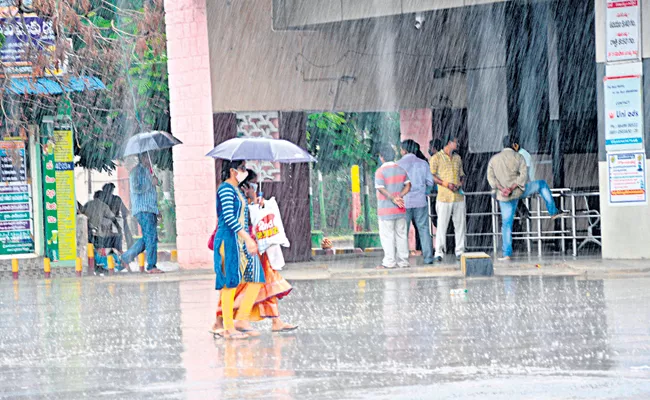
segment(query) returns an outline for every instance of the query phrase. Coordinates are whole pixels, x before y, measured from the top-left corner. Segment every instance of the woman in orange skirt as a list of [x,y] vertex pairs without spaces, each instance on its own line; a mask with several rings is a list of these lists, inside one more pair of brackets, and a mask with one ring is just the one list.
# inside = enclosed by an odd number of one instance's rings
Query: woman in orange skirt
[[[286,323],[281,320],[278,305],[278,300],[289,294],[293,287],[276,271],[272,267],[266,254],[262,254],[260,258],[265,278],[265,282],[259,293],[249,316],[238,318],[239,314],[239,309],[246,291],[246,285],[238,286],[235,296],[234,306],[236,323],[235,325],[238,330],[245,332],[250,336],[258,336],[259,332],[255,331],[251,326],[249,321],[255,322],[267,318],[272,318],[272,333],[289,332],[297,329],[297,326]],[[257,203],[257,174],[251,170],[248,170],[248,177],[239,186],[251,203]],[[216,316],[216,321],[211,332],[216,332],[223,328],[221,301],[219,300]]]

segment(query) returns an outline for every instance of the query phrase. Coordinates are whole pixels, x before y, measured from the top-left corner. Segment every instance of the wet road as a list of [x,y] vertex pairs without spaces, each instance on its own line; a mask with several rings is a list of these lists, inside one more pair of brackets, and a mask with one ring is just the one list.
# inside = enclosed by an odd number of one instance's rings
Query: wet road
[[[245,342],[216,341],[206,332],[212,321],[216,299],[212,281],[109,283],[100,279],[0,282],[0,398],[44,398],[221,399],[311,399],[550,398],[593,399],[650,398],[650,278],[587,280],[576,278],[523,277],[467,280],[443,278],[318,281],[295,281],[293,293],[279,304],[287,321],[301,325],[294,335],[271,335],[269,323],[262,323],[263,337]],[[467,287],[466,297],[450,296],[450,288]]]

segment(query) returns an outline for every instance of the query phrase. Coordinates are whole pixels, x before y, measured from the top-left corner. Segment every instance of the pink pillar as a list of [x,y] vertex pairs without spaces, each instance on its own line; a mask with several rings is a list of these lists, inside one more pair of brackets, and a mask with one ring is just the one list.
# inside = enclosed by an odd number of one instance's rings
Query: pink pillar
[[427,108],[428,109],[420,109],[404,110],[400,111],[400,124],[401,138],[402,140],[411,139],[419,143],[423,153],[428,156],[427,152],[430,140],[432,139],[432,110]]
[[[410,110],[404,110],[400,111],[400,122],[401,140],[411,139],[416,141],[420,146],[422,152],[427,156],[429,142],[432,138],[432,109],[412,109]],[[409,231],[409,249],[415,249],[415,228],[413,227]]]
[[205,1],[189,0],[165,0],[167,45],[170,98],[171,130],[174,135],[183,141],[183,145],[177,146],[173,149],[175,197],[177,220],[177,244],[179,264],[184,268],[207,268],[212,266],[213,254],[207,247],[207,241],[216,224],[215,189],[215,174],[214,161],[204,155],[214,147],[212,116],[211,91],[207,21]]

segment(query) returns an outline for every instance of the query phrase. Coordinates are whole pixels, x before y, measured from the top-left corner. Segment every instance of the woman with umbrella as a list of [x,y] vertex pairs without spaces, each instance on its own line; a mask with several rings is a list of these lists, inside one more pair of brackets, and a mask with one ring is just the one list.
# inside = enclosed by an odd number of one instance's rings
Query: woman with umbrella
[[248,321],[255,301],[265,281],[263,271],[257,253],[257,245],[248,232],[248,209],[246,200],[238,187],[246,178],[248,173],[244,161],[236,160],[234,161],[224,161],[221,175],[222,183],[217,190],[217,204],[218,224],[219,228],[214,238],[214,267],[216,275],[215,289],[221,291],[221,302],[223,310],[223,318],[224,330],[221,335],[228,339],[245,339],[250,336],[236,330],[234,324],[234,304],[235,296],[238,286],[247,284],[238,311],[237,318],[241,321]]
[[[237,314],[235,317],[237,330],[256,336],[259,334],[249,325],[251,321],[256,322],[266,318],[272,319],[272,332],[277,333],[294,331],[298,326],[286,323],[281,320],[278,306],[278,300],[291,293],[292,287],[278,272],[273,269],[266,252],[259,257],[263,268],[265,280],[264,286],[259,292],[251,313],[250,321],[240,321]],[[240,184],[240,188],[248,199],[249,204],[253,204],[257,203],[263,206],[263,199],[257,196],[258,183],[257,182],[257,175],[254,171],[249,169],[247,178]],[[217,310],[217,319],[210,332],[218,332],[223,329],[222,304],[220,301]],[[242,304],[247,285],[240,286],[236,291],[235,302],[235,311],[238,311],[238,305]]]
[[[209,152],[207,156],[224,160],[222,170],[222,185],[218,188],[217,204],[218,226],[214,241],[215,261],[215,271],[217,275],[217,290],[225,288],[221,295],[223,323],[227,337],[240,338],[234,329],[233,310],[236,291],[235,278],[227,286],[222,271],[227,271],[227,265],[221,265],[226,242],[220,238],[228,238],[234,243],[235,232],[240,236],[240,240],[245,240],[247,249],[251,252],[246,254],[248,262],[246,271],[254,272],[251,278],[247,278],[250,274],[239,275],[239,280],[247,283],[237,314],[237,320],[246,324],[251,318],[251,311],[265,280],[259,257],[247,257],[251,254],[257,254],[257,245],[247,232],[241,232],[248,222],[247,208],[242,192],[236,187],[247,178],[248,173],[243,160],[260,160],[284,163],[317,162],[315,158],[296,145],[286,140],[261,138],[235,138],[222,143]],[[234,225],[230,219],[234,215],[245,218]],[[283,325],[281,329],[292,330],[296,327]],[[255,330],[244,337],[260,335]],[[231,243],[229,247],[233,253],[238,248]],[[221,333],[217,330],[212,330],[216,335]],[[229,262],[234,262],[232,255]],[[222,202],[228,207],[223,208]]]

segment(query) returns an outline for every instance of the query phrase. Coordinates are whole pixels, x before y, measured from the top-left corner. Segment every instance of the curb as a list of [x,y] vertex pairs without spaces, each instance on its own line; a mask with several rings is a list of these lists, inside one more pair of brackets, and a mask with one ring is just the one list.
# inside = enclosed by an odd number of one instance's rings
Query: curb
[[367,248],[363,250],[359,248],[350,249],[352,248],[337,249],[331,248],[333,249],[320,249],[312,248],[312,256],[316,257],[317,256],[347,255],[357,255],[361,256],[361,255],[369,253],[382,252],[382,248]]

